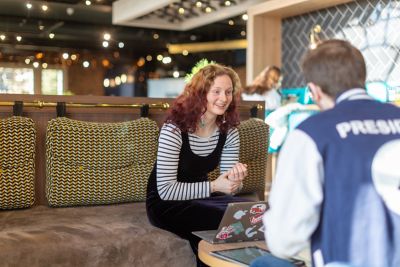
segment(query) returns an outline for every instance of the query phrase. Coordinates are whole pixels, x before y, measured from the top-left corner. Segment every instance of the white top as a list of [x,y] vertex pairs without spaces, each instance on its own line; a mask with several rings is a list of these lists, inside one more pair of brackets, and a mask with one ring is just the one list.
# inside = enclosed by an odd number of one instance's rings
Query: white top
[[242,93],[241,95],[243,100],[248,101],[265,101],[265,109],[268,110],[274,110],[281,106],[281,97],[279,93],[275,90],[270,90],[261,95],[257,93],[251,94]]
[[[159,139],[159,143],[157,155],[157,189],[161,199],[166,200],[186,200],[209,197],[210,195],[210,182],[208,181],[193,183],[178,182],[177,180],[179,157],[182,145],[181,131],[173,124],[165,123],[161,129]],[[239,160],[239,151],[240,143],[238,130],[233,128],[228,131],[226,141],[223,147],[220,163],[220,171],[222,173],[232,168]],[[194,134],[188,133],[190,147],[193,153],[200,156],[207,156],[213,152],[217,145],[220,132],[218,128],[210,137],[200,137]]]

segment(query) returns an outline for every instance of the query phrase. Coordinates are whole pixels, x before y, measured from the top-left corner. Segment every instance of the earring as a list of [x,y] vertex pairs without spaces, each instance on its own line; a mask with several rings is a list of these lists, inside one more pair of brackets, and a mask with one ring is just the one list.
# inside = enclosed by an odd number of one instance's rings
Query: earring
[[222,122],[223,124],[226,123],[226,113],[223,114]]
[[200,123],[199,121],[200,128],[204,128],[205,126],[204,116],[203,114],[200,118]]

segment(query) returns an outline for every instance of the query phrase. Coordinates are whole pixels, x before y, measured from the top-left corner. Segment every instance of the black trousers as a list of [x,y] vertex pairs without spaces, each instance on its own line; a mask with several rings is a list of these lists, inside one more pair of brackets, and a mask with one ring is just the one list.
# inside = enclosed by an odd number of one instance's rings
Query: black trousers
[[165,201],[161,200],[157,203],[153,203],[148,207],[147,211],[150,222],[154,225],[160,228],[174,233],[184,239],[188,240],[197,259],[197,266],[207,266],[198,259],[198,244],[201,239],[191,233],[194,231],[209,230],[213,230],[217,229],[228,204],[232,202],[244,202],[249,200],[236,197],[224,195],[218,195],[203,199],[188,200],[182,201]]

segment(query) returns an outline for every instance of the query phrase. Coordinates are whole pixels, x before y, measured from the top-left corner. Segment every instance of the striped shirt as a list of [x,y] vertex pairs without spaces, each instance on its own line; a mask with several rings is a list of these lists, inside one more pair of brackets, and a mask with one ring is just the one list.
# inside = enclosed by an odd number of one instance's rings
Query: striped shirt
[[[161,129],[159,139],[159,143],[157,155],[157,189],[161,199],[166,200],[186,200],[209,197],[210,195],[210,181],[192,183],[178,182],[177,180],[179,157],[181,149],[182,143],[181,131],[173,124],[165,123]],[[225,172],[233,167],[239,161],[239,150],[240,144],[238,130],[232,127],[228,132],[226,141],[222,151],[220,166],[221,173]],[[220,132],[218,128],[210,137],[200,137],[194,134],[188,133],[190,147],[193,153],[200,156],[207,156],[213,152],[217,145]]]

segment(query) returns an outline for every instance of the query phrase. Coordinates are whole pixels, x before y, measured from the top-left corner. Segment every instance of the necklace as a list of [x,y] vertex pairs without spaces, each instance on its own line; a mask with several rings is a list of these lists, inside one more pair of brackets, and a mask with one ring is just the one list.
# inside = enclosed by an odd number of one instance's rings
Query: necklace
[[207,131],[205,128],[199,128],[194,134],[200,138],[208,142],[209,143],[214,140],[215,139],[213,139],[218,128],[219,127],[216,127],[212,129]]

